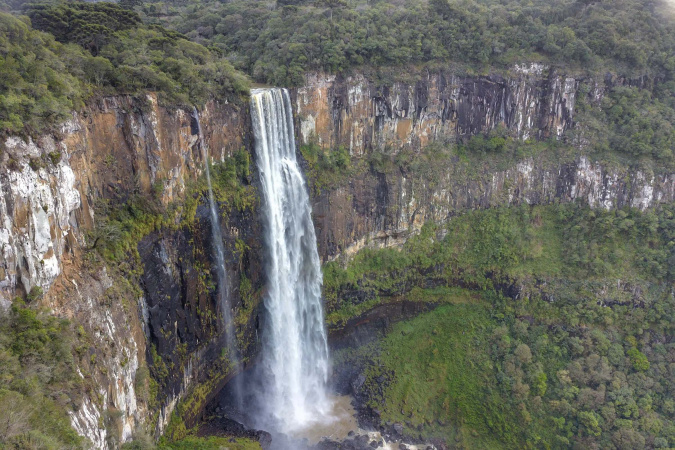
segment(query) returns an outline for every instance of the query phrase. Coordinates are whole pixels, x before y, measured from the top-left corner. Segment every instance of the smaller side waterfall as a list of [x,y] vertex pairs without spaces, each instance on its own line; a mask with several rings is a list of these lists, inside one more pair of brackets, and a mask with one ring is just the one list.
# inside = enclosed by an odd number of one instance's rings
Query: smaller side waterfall
[[233,319],[229,303],[230,299],[230,287],[229,278],[226,270],[224,245],[221,233],[220,225],[217,206],[214,198],[211,179],[209,158],[207,149],[201,127],[199,114],[196,108],[193,111],[193,117],[195,121],[199,137],[199,144],[201,148],[205,166],[205,170],[208,187],[208,192],[210,219],[217,286],[217,297],[223,320],[223,325],[230,366],[237,367],[240,361],[239,353],[237,347]]

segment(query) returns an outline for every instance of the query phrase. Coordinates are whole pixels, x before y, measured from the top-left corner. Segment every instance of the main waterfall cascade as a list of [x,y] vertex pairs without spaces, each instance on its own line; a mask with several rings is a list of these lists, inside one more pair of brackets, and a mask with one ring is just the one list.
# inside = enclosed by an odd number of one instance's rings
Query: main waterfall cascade
[[255,142],[256,159],[261,181],[263,205],[263,218],[266,253],[267,294],[264,303],[268,314],[263,338],[262,361],[264,371],[270,379],[265,384],[265,405],[280,431],[291,433],[325,417],[331,406],[325,392],[329,366],[328,351],[321,299],[322,276],[307,187],[296,159],[292,109],[288,91],[284,89],[252,89],[251,100],[251,111]]

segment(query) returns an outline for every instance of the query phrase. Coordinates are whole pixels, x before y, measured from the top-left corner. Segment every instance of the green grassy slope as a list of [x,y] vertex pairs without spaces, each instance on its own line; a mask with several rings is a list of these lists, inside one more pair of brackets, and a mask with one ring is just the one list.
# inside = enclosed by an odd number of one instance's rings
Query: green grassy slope
[[[675,384],[672,372],[675,362],[675,329],[672,267],[675,225],[672,205],[645,214],[633,210],[595,211],[579,205],[502,208],[473,212],[453,219],[441,234],[439,227],[428,226],[401,249],[363,250],[344,269],[331,262],[325,271],[327,297],[331,302],[356,289],[372,294],[368,304],[334,304],[328,317],[337,325],[381,302],[409,299],[442,304],[436,310],[396,326],[376,345],[338,355],[338,362],[351,361],[365,366],[364,395],[369,406],[380,410],[383,422],[401,422],[409,435],[441,438],[473,448],[565,448],[569,446],[611,448],[664,448],[675,445]],[[451,288],[461,283],[466,289]]]

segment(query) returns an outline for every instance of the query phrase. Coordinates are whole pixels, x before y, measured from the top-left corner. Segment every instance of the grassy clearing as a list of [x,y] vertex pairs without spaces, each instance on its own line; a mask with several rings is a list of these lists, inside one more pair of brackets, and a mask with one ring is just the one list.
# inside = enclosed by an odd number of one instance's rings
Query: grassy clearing
[[489,332],[494,325],[483,302],[467,304],[444,305],[431,312],[404,323],[397,324],[381,344],[381,352],[367,372],[367,382],[376,384],[383,371],[394,370],[392,379],[379,401],[373,401],[374,408],[382,405],[382,417],[384,421],[403,423],[407,434],[416,435],[418,425],[424,425],[426,437],[437,437],[464,442],[476,448],[500,448],[500,443],[491,437],[498,426],[505,428],[512,427],[511,420],[500,413],[489,393],[494,382],[491,362],[485,351],[489,338]]

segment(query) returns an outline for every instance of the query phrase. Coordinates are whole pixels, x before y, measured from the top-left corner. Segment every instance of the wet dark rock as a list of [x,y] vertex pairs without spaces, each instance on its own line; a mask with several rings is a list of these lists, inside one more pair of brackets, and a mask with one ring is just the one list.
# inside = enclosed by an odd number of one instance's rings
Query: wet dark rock
[[340,441],[335,441],[328,439],[323,440],[311,448],[315,450],[371,450],[378,447],[372,447],[369,443],[369,439],[367,435],[359,435],[352,439],[350,438]]
[[369,437],[366,435],[360,435],[355,438],[355,442],[364,447],[366,449],[369,443]]
[[247,428],[242,424],[234,420],[221,416],[211,417],[207,422],[201,424],[196,435],[201,437],[210,436],[230,437],[230,442],[235,442],[237,438],[247,438],[258,442],[263,450],[272,450],[272,436],[266,431]]
[[[206,204],[200,204],[197,209],[194,222],[191,226],[174,230],[165,229],[147,234],[139,243],[137,247],[143,269],[141,280],[147,312],[145,327],[147,342],[147,359],[150,364],[154,360],[150,352],[153,348],[166,364],[173,367],[166,380],[158,380],[162,388],[161,397],[171,398],[184,389],[184,372],[187,368],[188,360],[192,365],[192,383],[205,382],[209,372],[222,369],[217,366],[223,348],[221,310],[215,289],[201,289],[204,268],[208,270],[207,276],[212,276],[209,269],[213,267],[211,247],[213,240]],[[221,216],[228,218],[223,221],[218,239],[222,239],[225,245],[225,264],[232,280],[237,280],[244,274],[252,283],[255,290],[263,287],[262,246],[259,239],[261,232],[260,225],[252,211],[240,211],[235,209]],[[253,356],[257,351],[255,340],[257,311],[254,311],[245,327],[243,340],[251,344],[243,347],[244,356]],[[195,415],[182,417],[188,427],[195,426],[203,412],[198,408]],[[235,247],[235,240],[243,240],[246,244],[246,251],[241,256]],[[210,392],[202,407],[215,397],[226,380]],[[237,293],[230,298],[232,308],[242,301]],[[200,358],[193,360],[189,357],[198,354]]]
[[353,393],[357,393],[363,385],[364,384],[366,379],[365,374],[361,373],[353,380],[351,384],[352,390]]

